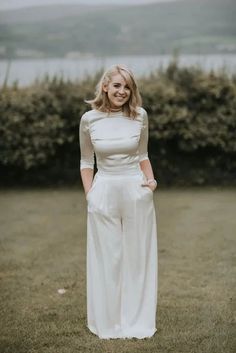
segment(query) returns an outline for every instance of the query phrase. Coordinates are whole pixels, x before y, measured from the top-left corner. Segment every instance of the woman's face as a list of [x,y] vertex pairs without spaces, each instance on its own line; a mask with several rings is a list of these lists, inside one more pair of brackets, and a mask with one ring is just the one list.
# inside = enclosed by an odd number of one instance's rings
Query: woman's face
[[109,83],[108,84],[103,86],[103,90],[107,93],[110,104],[111,109],[117,109],[122,107],[129,99],[131,95],[131,91],[126,82],[124,78],[119,74],[114,74],[116,75],[113,75]]

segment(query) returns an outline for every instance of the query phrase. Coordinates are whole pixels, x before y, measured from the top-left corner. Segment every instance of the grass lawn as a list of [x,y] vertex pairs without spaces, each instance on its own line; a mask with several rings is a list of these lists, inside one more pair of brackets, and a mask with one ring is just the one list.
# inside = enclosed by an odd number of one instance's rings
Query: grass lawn
[[[7,353],[96,353],[168,353],[225,353],[236,352],[236,319],[235,315],[236,303],[235,299],[236,285],[236,189],[194,188],[195,189],[159,190],[154,193],[158,224],[159,270],[158,319],[156,334],[150,339],[101,340],[87,329],[86,324],[86,202],[82,192],[77,189],[10,190],[0,190],[0,294],[0,353]],[[64,294],[58,294],[58,288],[67,290]]]

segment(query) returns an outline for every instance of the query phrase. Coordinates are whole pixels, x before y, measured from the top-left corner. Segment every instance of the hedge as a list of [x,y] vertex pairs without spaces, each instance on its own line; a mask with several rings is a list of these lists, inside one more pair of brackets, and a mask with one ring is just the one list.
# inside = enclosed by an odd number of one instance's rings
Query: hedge
[[[147,77],[139,78],[139,84],[143,99],[143,106],[148,111],[150,128],[149,151],[150,158],[156,176],[162,185],[198,185],[235,184],[236,162],[236,77],[223,71],[217,72],[205,72],[198,67],[180,68],[177,61],[173,61],[166,70],[160,69],[153,72]],[[80,82],[73,82],[55,78],[51,79],[47,78],[26,88],[20,88],[16,85],[11,87],[2,87],[0,101],[0,161],[1,185],[37,185],[68,184],[80,182],[79,163],[79,121],[83,113],[90,108],[83,100],[93,97],[95,85],[101,72]]]

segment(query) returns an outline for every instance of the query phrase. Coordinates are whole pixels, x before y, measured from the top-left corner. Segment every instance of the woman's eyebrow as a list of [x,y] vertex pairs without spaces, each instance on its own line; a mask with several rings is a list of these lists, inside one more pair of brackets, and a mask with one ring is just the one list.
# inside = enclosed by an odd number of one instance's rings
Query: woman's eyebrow
[[[123,85],[121,83],[117,82],[113,82],[114,85]],[[129,87],[128,84],[125,84],[125,87]]]

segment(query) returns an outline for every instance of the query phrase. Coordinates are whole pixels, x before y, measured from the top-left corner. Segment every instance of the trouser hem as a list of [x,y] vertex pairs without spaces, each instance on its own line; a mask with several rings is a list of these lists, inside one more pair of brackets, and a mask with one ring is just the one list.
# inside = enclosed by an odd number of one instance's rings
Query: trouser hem
[[[117,332],[113,333],[115,334],[109,333],[99,334],[95,327],[91,326],[92,325],[87,325],[87,326],[90,331],[101,339],[130,339],[134,338],[141,339],[149,338],[153,336],[157,330],[156,328],[152,329],[134,330],[130,329],[130,330],[126,328],[127,329],[122,330],[122,328],[119,333]],[[136,330],[136,334],[135,332]]]

